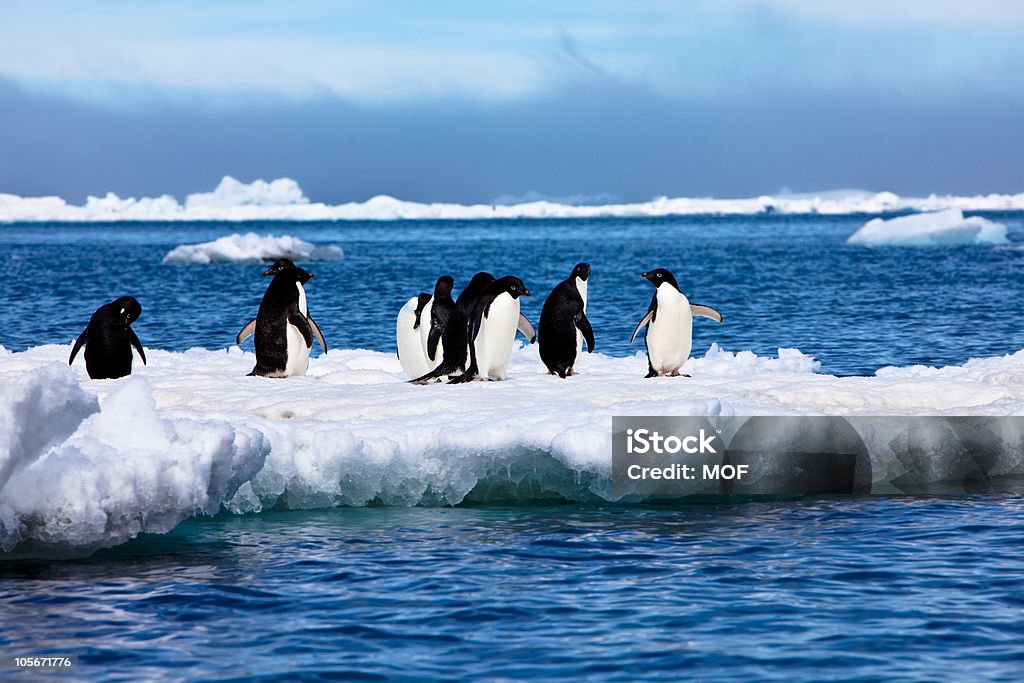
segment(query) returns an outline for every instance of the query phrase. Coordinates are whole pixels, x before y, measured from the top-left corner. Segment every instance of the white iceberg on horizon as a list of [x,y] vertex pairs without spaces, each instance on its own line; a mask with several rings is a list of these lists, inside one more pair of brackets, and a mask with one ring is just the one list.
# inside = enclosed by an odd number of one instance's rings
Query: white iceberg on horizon
[[319,246],[289,235],[278,236],[270,235],[260,235],[251,232],[244,234],[232,234],[209,242],[177,246],[163,257],[163,262],[175,264],[248,263],[273,262],[280,258],[288,258],[296,262],[315,261],[334,261],[342,259],[344,254],[343,249],[337,245],[329,245]]
[[847,239],[847,243],[868,246],[947,246],[980,244],[1003,245],[1008,244],[1006,226],[979,216],[965,218],[960,208],[953,208],[940,211],[916,214],[887,219],[876,218],[869,221]]
[[329,204],[309,201],[296,181],[288,178],[246,183],[226,175],[212,192],[188,194],[183,203],[167,194],[156,197],[122,198],[111,192],[102,197],[89,197],[84,205],[73,205],[59,197],[26,197],[0,193],[0,222],[189,221],[284,221],[548,219],[616,217],[621,218],[702,215],[814,214],[825,215],[878,214],[906,211],[932,211],[947,209],[1003,211],[1024,209],[1024,193],[1013,195],[901,197],[893,193],[856,190],[837,190],[808,193],[782,193],[745,198],[684,197],[656,197],[646,202],[594,204],[544,199],[540,193],[528,195],[539,199],[512,204],[499,202],[464,204],[449,202],[413,202],[380,193],[364,201]]

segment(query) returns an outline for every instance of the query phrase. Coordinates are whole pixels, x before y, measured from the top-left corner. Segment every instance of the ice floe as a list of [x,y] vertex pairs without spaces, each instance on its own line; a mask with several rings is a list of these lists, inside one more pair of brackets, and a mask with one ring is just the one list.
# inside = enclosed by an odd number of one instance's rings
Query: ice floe
[[25,197],[0,193],[0,221],[105,221],[136,220],[159,221],[342,220],[577,218],[610,217],[649,217],[679,215],[750,215],[766,213],[799,214],[872,214],[907,211],[935,211],[946,209],[1001,211],[1024,209],[1024,193],[968,196],[932,195],[925,197],[901,197],[893,193],[844,190],[802,194],[780,194],[736,199],[704,197],[658,197],[646,202],[593,204],[561,203],[550,200],[537,200],[513,204],[499,203],[464,204],[437,202],[429,203],[406,201],[382,194],[364,201],[332,205],[308,200],[298,183],[289,178],[245,183],[226,175],[214,191],[188,195],[182,203],[170,195],[124,199],[111,192],[102,197],[89,197],[84,205],[71,204],[59,197]]
[[[541,500],[616,501],[611,492],[612,415],[821,415],[868,416],[1024,414],[1024,352],[942,368],[885,368],[875,376],[839,378],[817,373],[818,363],[800,351],[783,349],[774,358],[712,348],[684,366],[693,378],[645,379],[646,361],[642,354],[622,359],[587,353],[578,362],[579,375],[565,381],[546,374],[534,345],[514,351],[508,381],[426,386],[409,385],[394,354],[363,350],[334,350],[311,361],[308,376],[278,380],[245,376],[255,359],[238,348],[173,353],[147,348],[149,363],[124,380],[92,381],[81,366],[67,367],[68,345],[49,345],[14,354],[0,349],[0,379],[6,388],[0,403],[0,542],[4,551],[70,553],[117,544],[141,532],[164,532],[188,516],[226,509],[240,514],[274,506],[296,508],[378,504],[401,506]],[[899,463],[891,435],[881,435],[870,446],[873,472],[883,475]],[[1024,475],[1024,449],[1019,445],[999,452],[993,473]],[[928,476],[946,477],[946,459],[940,454]]]
[[944,246],[978,244],[1008,245],[1006,226],[979,216],[965,217],[959,207],[945,210],[897,217],[889,219],[876,218],[869,221],[847,239],[847,243],[868,246]]
[[344,254],[343,249],[337,245],[326,245],[320,246],[289,235],[276,236],[272,235],[260,235],[250,232],[243,234],[234,233],[206,243],[180,245],[168,252],[163,259],[163,263],[191,264],[272,262],[280,258],[288,258],[294,261],[329,261],[340,260]]

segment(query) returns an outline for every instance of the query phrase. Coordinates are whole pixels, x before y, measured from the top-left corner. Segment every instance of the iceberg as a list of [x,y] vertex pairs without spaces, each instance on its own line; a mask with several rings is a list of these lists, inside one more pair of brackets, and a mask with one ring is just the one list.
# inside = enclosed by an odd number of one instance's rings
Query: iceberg
[[979,216],[964,217],[960,208],[953,208],[945,210],[886,219],[876,218],[869,221],[847,239],[847,243],[868,246],[944,246],[982,244],[1003,245],[1008,244],[1006,226]]
[[[547,375],[534,344],[514,351],[507,381],[421,386],[408,384],[395,354],[356,349],[331,351],[312,360],[308,375],[285,380],[246,377],[255,357],[239,348],[175,352],[147,349],[148,363],[125,380],[89,380],[83,366],[67,367],[68,345],[47,345],[12,354],[0,348],[0,379],[6,388],[0,406],[0,547],[10,555],[86,553],[123,542],[140,533],[164,533],[186,518],[225,510],[240,514],[272,508],[300,509],[339,506],[440,506],[470,503],[561,501],[620,501],[612,492],[612,416],[676,415],[685,416],[815,415],[866,416],[961,415],[1011,415],[1024,413],[1024,353],[968,361],[963,366],[887,368],[867,378],[826,376],[813,358],[794,349],[780,349],[776,357],[723,350],[714,345],[683,368],[693,378],[647,379],[644,354],[621,358],[586,353],[578,363],[578,375],[566,381]],[[880,432],[868,442],[874,477],[886,477],[900,465],[892,434]],[[995,476],[1024,476],[1024,441],[1000,449],[990,470]],[[939,452],[923,476],[939,481],[957,471],[953,456]]]
[[[711,215],[804,214],[838,215],[933,211],[952,209],[983,211],[1024,210],[1024,193],[970,196],[932,195],[925,197],[901,197],[893,193],[856,190],[836,190],[804,194],[783,193],[746,198],[679,197],[657,197],[645,202],[623,203],[581,204],[570,198],[557,201],[542,198],[509,204],[506,197],[491,203],[470,204],[412,202],[381,194],[362,202],[331,204],[310,201],[294,179],[256,180],[248,184],[226,175],[212,192],[189,194],[182,203],[172,196],[124,198],[109,192],[104,197],[89,197],[84,205],[73,205],[59,197],[27,197],[0,193],[0,222],[191,221],[232,221],[422,220],[537,219]],[[532,192],[527,198],[543,196]]]
[[318,246],[292,236],[259,235],[251,232],[244,234],[237,233],[208,242],[196,244],[178,245],[163,257],[163,263],[184,264],[242,263],[273,262],[280,258],[288,258],[294,261],[333,261],[342,259],[344,254],[343,249],[336,245]]

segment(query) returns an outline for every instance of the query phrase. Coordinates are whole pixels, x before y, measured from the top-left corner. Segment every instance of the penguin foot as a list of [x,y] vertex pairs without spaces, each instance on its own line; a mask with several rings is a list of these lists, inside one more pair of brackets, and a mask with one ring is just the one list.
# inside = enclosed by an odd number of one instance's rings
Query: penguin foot
[[681,377],[690,378],[692,377],[688,374],[684,373],[680,373],[678,370],[674,370],[671,374],[670,376],[673,377]]

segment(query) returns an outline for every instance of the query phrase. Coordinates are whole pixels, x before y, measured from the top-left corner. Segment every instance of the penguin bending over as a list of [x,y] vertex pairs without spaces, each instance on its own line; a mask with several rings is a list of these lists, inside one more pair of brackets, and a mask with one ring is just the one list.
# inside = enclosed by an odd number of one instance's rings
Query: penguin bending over
[[93,379],[113,379],[130,375],[132,368],[132,357],[131,346],[135,347],[145,366],[146,358],[141,342],[130,326],[141,314],[141,306],[135,298],[126,295],[95,310],[86,328],[77,339],[73,347],[68,361],[71,366],[80,349],[85,346],[84,354],[88,375]]
[[404,372],[409,378],[417,377],[432,370],[437,364],[432,362],[427,356],[426,351],[427,334],[430,326],[431,294],[421,293],[416,297],[409,299],[399,312],[396,323],[396,332],[398,357]]
[[316,276],[298,267],[290,260],[285,258],[275,262],[262,276],[274,276],[262,300],[257,317],[245,325],[236,337],[236,343],[240,344],[251,335],[255,334],[256,365],[248,375],[279,378],[306,374],[313,337],[317,339],[326,354],[327,347],[322,334],[309,314],[303,285]]
[[585,314],[587,282],[590,274],[590,264],[580,262],[574,268],[570,276],[555,287],[543,306],[539,326],[540,357],[549,370],[549,374],[556,374],[562,378],[575,374],[573,368],[575,362],[582,349],[582,341],[586,340],[588,352],[593,352],[595,345],[592,327]]
[[425,384],[439,378],[455,376],[464,372],[468,354],[467,340],[468,326],[464,305],[470,300],[460,295],[459,300],[465,302],[462,307],[450,296],[455,281],[449,276],[442,276],[436,281],[425,348],[426,356],[433,365],[430,371],[412,380],[413,383]]
[[681,292],[673,275],[668,270],[660,268],[640,275],[658,288],[653,296],[647,313],[637,326],[630,341],[631,345],[640,330],[647,325],[645,339],[649,362],[648,378],[668,374],[679,377],[679,370],[689,357],[692,344],[692,316],[708,317],[720,323],[723,319],[721,313],[710,307],[691,303]]
[[[464,374],[452,381],[459,383],[477,378],[505,380],[515,335],[525,318],[520,313],[520,296],[532,296],[520,278],[513,276],[505,276],[487,285],[476,302],[471,320],[470,337],[470,366]],[[532,333],[533,328],[527,320],[526,324]]]

